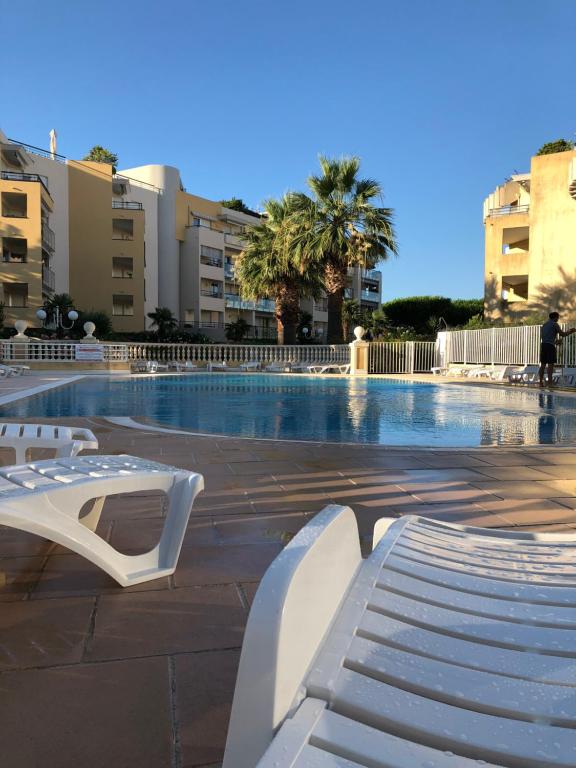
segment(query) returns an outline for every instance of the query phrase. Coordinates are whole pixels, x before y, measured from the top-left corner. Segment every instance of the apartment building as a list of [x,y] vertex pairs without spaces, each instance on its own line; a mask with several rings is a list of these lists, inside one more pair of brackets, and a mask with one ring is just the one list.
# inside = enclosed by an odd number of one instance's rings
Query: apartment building
[[534,312],[544,314],[554,309],[575,312],[574,289],[576,275],[576,150],[532,157],[530,173],[515,174],[485,199],[484,206],[485,245],[485,315],[491,319],[517,319]]
[[[9,140],[0,133],[0,181],[1,203],[0,234],[3,258],[0,268],[0,300],[4,301],[7,324],[19,318],[37,326],[36,312],[50,294],[67,292],[72,296],[78,309],[104,310],[112,319],[114,330],[132,332],[151,327],[146,315],[159,306],[168,307],[182,324],[223,342],[226,324],[241,318],[247,322],[250,338],[276,338],[275,303],[270,297],[251,302],[242,298],[234,267],[242,250],[244,229],[258,222],[260,217],[235,210],[185,191],[178,168],[164,165],[146,165],[115,172],[109,164],[73,160]],[[381,273],[357,268],[350,270],[346,295],[372,310],[380,306]],[[328,318],[326,298],[302,301],[302,309],[312,317],[308,336],[319,341],[325,339]]]
[[144,231],[145,213],[142,203],[125,200],[126,182],[115,177],[107,164],[68,160],[9,141],[0,134],[0,183],[1,201],[0,236],[2,244],[2,262],[0,266],[0,300],[5,304],[5,322],[9,324],[21,318],[33,326],[38,324],[36,312],[51,294],[70,292],[78,309],[104,311],[111,317],[115,331],[138,331],[145,326],[145,248]]

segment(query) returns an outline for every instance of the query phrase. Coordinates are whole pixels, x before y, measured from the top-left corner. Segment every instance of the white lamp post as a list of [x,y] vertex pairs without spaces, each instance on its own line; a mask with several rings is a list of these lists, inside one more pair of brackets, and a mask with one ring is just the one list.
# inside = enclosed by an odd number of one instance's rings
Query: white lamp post
[[53,329],[61,328],[65,330],[70,330],[79,316],[75,310],[71,310],[66,313],[67,317],[71,322],[70,325],[66,325],[64,319],[65,315],[61,313],[60,309],[57,305],[53,311],[53,321],[48,325],[44,325],[47,318],[47,312],[43,309],[39,309],[35,314],[42,323],[42,327]]

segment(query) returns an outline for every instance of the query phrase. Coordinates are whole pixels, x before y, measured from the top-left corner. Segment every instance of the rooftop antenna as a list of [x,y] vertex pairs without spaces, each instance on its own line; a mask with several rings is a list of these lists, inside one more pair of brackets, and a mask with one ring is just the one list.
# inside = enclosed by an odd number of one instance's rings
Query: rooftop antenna
[[57,134],[56,129],[52,128],[49,133],[50,143],[50,151],[52,159],[54,160],[57,153]]

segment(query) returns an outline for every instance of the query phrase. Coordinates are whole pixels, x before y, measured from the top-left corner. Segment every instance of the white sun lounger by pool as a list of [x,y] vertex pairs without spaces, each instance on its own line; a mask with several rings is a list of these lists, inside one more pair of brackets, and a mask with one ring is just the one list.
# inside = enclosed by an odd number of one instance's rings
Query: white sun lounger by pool
[[244,371],[255,370],[259,370],[260,368],[260,361],[247,361],[239,365],[239,369]]
[[178,372],[183,372],[187,371],[198,370],[198,366],[197,366],[192,362],[188,360],[186,361],[173,361],[168,364],[168,370],[175,370]]
[[209,361],[206,367],[208,371],[226,371],[230,370],[229,366],[227,365],[226,361]]
[[55,456],[66,457],[76,456],[81,450],[98,449],[98,441],[92,431],[84,428],[38,424],[0,423],[0,448],[12,448],[15,452],[15,461],[18,465],[27,461],[26,451],[33,448],[42,449],[47,448],[56,450]]
[[24,374],[30,371],[30,367],[26,365],[22,365],[18,364],[14,365],[0,364],[0,376],[19,376]]
[[350,370],[350,364],[338,363],[325,363],[323,364],[317,364],[309,365],[307,370],[311,373],[319,374],[323,374],[332,371],[342,374],[348,374]]
[[527,533],[456,526],[413,516],[377,521],[374,532],[375,551],[362,561],[355,518],[350,508],[328,506],[300,531],[268,569],[254,598],[243,645],[223,768],[402,768],[470,768],[502,766],[528,768],[575,767],[576,763],[576,535]]
[[[137,584],[172,574],[175,570],[194,499],[203,488],[203,478],[198,474],[129,456],[92,456],[48,460],[0,468],[0,524],[42,536],[81,555],[105,571],[122,586]],[[168,511],[158,544],[150,552],[130,556],[118,552],[95,532],[106,496],[151,490],[164,491],[168,498]],[[82,507],[90,501],[94,503],[85,517],[79,518]]]
[[265,367],[265,372],[272,372],[279,373],[290,372],[292,364],[288,361],[283,362],[273,361]]

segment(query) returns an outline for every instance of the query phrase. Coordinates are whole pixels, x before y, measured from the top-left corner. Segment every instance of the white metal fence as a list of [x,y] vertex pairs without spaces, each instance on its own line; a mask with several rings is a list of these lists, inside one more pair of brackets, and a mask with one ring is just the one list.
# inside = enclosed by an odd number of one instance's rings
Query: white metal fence
[[[531,365],[539,363],[540,337],[540,325],[475,330],[449,331],[439,335],[439,347],[444,349],[441,362],[443,366],[452,363],[466,363]],[[558,359],[560,365],[576,366],[576,335],[564,338],[559,350]],[[564,331],[568,327],[564,324],[560,324]]]
[[[36,341],[20,342],[9,340],[0,342],[0,355],[3,361],[8,362],[24,361],[29,362],[50,362],[55,364],[69,362],[78,361],[77,348],[82,345],[76,342],[64,341]],[[102,361],[107,362],[128,362],[128,346],[124,344],[105,344],[99,345],[102,349]]]
[[369,373],[404,373],[427,372],[437,363],[436,356],[436,342],[372,342],[369,347]]
[[242,363],[250,361],[256,361],[264,365],[274,362],[305,362],[316,363],[337,362],[348,363],[350,358],[350,350],[348,345],[297,345],[291,346],[227,344],[191,344],[127,343],[129,360],[145,359],[166,362],[178,361],[205,362],[213,362]]

